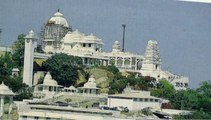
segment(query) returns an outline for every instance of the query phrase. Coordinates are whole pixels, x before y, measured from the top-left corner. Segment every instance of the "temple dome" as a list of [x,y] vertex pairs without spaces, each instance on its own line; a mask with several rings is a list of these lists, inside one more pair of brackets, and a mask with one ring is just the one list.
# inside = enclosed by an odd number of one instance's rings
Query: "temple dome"
[[62,25],[66,27],[69,27],[67,20],[63,17],[63,14],[58,11],[58,12],[55,13],[54,16],[49,19],[49,22],[54,22],[56,24]]
[[16,95],[12,92],[13,91],[9,89],[8,86],[5,85],[3,81],[2,84],[0,86],[0,95]]
[[120,49],[120,45],[119,41],[115,41],[112,47],[112,51],[115,52],[120,52],[121,50]]
[[51,75],[50,72],[47,72],[47,73],[44,79],[43,84],[43,85],[50,86],[58,86],[57,80],[56,82],[54,79],[53,80]]

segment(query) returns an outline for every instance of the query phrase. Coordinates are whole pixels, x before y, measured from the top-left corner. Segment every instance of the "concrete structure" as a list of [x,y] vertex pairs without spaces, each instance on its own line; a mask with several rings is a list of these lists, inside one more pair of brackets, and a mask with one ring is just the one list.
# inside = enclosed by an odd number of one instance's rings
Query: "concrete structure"
[[18,115],[19,115],[18,119],[21,120],[134,120],[136,119],[132,118],[121,117],[119,111],[114,111],[97,109],[81,108],[75,108],[67,106],[67,107],[56,106],[48,105],[34,105],[30,104],[27,102],[16,102],[18,109]]
[[[9,96],[10,100],[10,107],[12,104],[11,105],[13,98],[14,94],[15,95],[12,91],[12,90],[9,89],[4,83],[3,81],[2,84],[0,86],[0,95],[1,99],[0,114],[0,118],[1,118],[4,112],[4,98],[7,96]],[[9,112],[10,114],[10,111]]]
[[184,77],[176,76],[177,77],[173,77],[175,78],[171,80],[171,82],[175,87],[176,90],[186,90],[188,86],[189,80],[189,78],[188,77]]
[[24,58],[24,66],[23,79],[23,83],[24,83],[30,86],[30,87],[32,86],[33,70],[34,53],[34,50],[37,46],[37,41],[36,41],[37,39],[33,31],[32,30],[29,32],[30,33],[26,35],[25,39],[25,43]]
[[154,97],[150,95],[150,91],[137,91],[133,90],[128,86],[127,86],[122,94],[118,94],[110,95],[108,97],[107,103],[108,107],[127,107],[129,110],[134,111],[140,110],[148,107],[156,109],[160,109],[161,101],[160,103],[160,98]]
[[17,68],[13,68],[12,71],[12,77],[18,77],[19,75],[19,69]]
[[[189,81],[187,77],[176,75],[164,70],[162,70],[161,65],[161,61],[159,49],[157,41],[153,40],[149,40],[144,55],[140,55],[132,53],[126,52],[121,51],[120,44],[118,41],[115,41],[112,47],[112,52],[104,52],[102,48],[103,46],[103,41],[91,33],[90,35],[86,35],[82,33],[77,30],[72,30],[67,21],[59,11],[54,14],[54,16],[50,18],[45,26],[44,34],[42,44],[43,42],[43,49],[45,52],[44,54],[38,53],[29,52],[30,50],[26,51],[25,56],[26,62],[24,70],[30,73],[24,74],[24,82],[31,86],[32,81],[33,81],[31,76],[33,64],[33,59],[28,55],[38,58],[44,58],[46,59],[55,53],[65,53],[69,55],[77,56],[82,58],[84,65],[91,66],[96,64],[105,66],[113,64],[118,67],[120,71],[126,71],[139,73],[143,76],[149,76],[154,77],[158,81],[161,79],[165,79],[172,83],[177,90],[184,89],[188,88],[188,83]],[[27,44],[25,50],[30,49]]]
[[91,75],[89,79],[84,85],[83,87],[79,87],[79,91],[80,90],[83,92],[81,93],[90,94],[97,94],[99,89],[101,89],[97,87],[95,81],[95,79],[93,75]]
[[77,93],[78,91],[78,89],[73,86],[72,84],[70,87],[64,87],[63,91],[66,92],[73,93]]

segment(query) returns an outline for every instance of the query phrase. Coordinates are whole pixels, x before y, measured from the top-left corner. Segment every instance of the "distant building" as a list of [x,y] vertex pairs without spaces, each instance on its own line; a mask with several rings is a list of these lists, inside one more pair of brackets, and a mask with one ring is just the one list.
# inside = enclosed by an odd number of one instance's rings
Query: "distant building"
[[[156,78],[157,81],[164,79],[168,80],[172,84],[174,85],[175,89],[179,90],[182,89],[187,89],[189,81],[188,77],[186,77],[174,74],[171,73],[162,69],[161,65],[161,61],[159,49],[157,41],[153,40],[149,40],[145,51],[144,55],[140,55],[132,53],[126,52],[122,52],[120,47],[120,43],[117,41],[115,41],[112,47],[112,52],[104,52],[102,48],[103,46],[103,40],[91,33],[90,35],[86,35],[82,33],[77,30],[73,30],[69,25],[67,21],[63,16],[63,14],[58,11],[46,23],[44,31],[42,44],[44,53],[34,53],[30,52],[31,56],[38,58],[46,58],[46,59],[55,53],[65,53],[69,55],[77,56],[82,58],[84,65],[91,66],[96,64],[105,66],[114,64],[121,71],[125,71],[134,72],[138,73],[143,76],[150,76]],[[32,70],[33,64],[32,60],[29,56],[25,56],[26,65],[24,64],[25,69],[27,69],[25,74],[24,79],[25,83],[31,86],[32,80]],[[24,54],[29,54],[29,48],[26,48],[26,53]],[[30,41],[29,44],[33,44]]]
[[0,46],[0,56],[4,56],[6,52],[11,53],[11,48],[9,47]]
[[155,97],[150,95],[150,91],[139,91],[133,90],[128,86],[127,86],[122,94],[118,94],[110,95],[108,96],[107,103],[108,107],[127,107],[129,110],[134,111],[140,110],[148,107],[156,109],[160,109],[161,102],[160,98]]

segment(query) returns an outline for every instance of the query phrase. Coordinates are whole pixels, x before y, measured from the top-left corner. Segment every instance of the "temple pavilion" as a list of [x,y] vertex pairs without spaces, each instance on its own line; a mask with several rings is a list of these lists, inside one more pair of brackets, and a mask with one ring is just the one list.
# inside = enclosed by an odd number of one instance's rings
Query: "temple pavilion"
[[51,72],[47,72],[47,73],[44,78],[43,84],[39,84],[35,86],[34,91],[34,96],[38,96],[36,97],[40,96],[43,97],[47,95],[54,95],[54,94],[59,92],[62,91],[63,86],[59,85],[58,85],[57,81],[53,79],[50,73]]
[[85,83],[83,87],[79,87],[79,89],[82,93],[89,94],[97,94],[100,88],[98,88],[95,82],[95,79],[93,75],[92,74],[86,83]]
[[0,95],[1,101],[0,112],[0,116],[1,118],[4,112],[4,98],[7,96],[9,96],[10,102],[10,107],[12,105],[13,95],[14,97],[15,93],[13,93],[13,91],[9,89],[10,88],[3,83],[5,82],[2,82],[1,86],[0,84]]

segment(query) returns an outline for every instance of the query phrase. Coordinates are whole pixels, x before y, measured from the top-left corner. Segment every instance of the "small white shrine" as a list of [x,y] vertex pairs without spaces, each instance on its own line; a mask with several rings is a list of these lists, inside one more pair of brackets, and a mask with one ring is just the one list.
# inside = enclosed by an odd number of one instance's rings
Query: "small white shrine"
[[19,75],[19,69],[17,68],[13,68],[12,71],[12,77],[18,77]]
[[[13,96],[15,95],[12,90],[9,89],[8,86],[5,85],[3,81],[2,84],[0,86],[0,93],[1,101],[0,112],[0,116],[1,118],[4,112],[4,98],[7,96],[9,96],[10,102],[10,107],[12,104]],[[10,114],[10,111],[9,112]]]
[[50,73],[51,72],[47,72],[47,73],[44,78],[43,84],[39,84],[35,86],[34,91],[34,96],[41,97],[43,97],[47,95],[49,96],[50,95],[54,95],[56,93],[60,92],[62,90],[63,86],[59,85],[58,85],[57,81],[53,79]]
[[65,92],[72,93],[77,93],[78,91],[77,87],[76,89],[72,84],[70,87],[64,87],[63,91]]
[[79,87],[79,89],[83,92],[81,93],[90,94],[97,94],[99,89],[101,88],[98,88],[95,82],[95,79],[93,75],[92,74],[86,83],[85,83],[83,87]]

